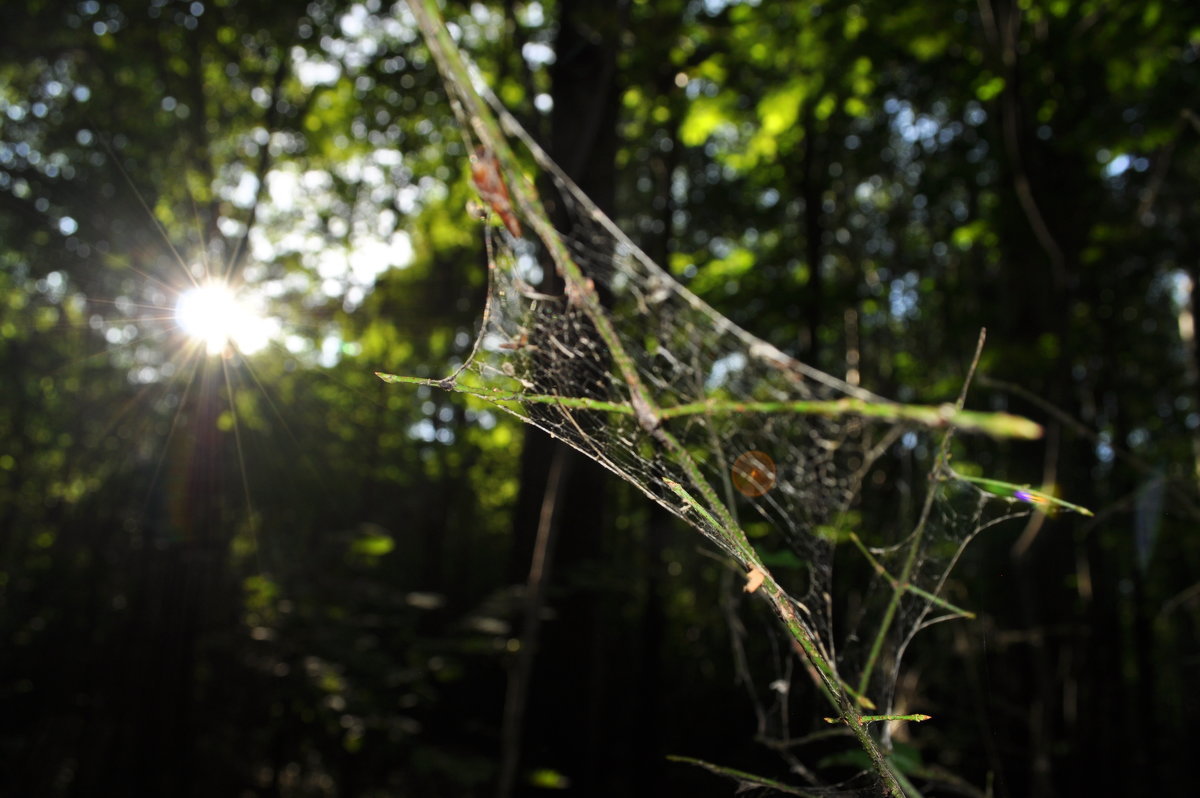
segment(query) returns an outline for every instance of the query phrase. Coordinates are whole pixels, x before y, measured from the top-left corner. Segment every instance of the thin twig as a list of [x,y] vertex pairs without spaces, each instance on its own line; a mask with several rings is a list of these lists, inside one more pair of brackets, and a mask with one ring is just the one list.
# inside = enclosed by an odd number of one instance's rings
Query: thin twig
[[501,727],[501,759],[497,790],[497,798],[509,798],[514,788],[523,740],[523,722],[528,700],[529,687],[538,644],[546,584],[548,580],[559,526],[560,490],[567,464],[566,449],[556,445],[549,469],[525,594],[520,647],[510,675]]
[[[925,533],[935,497],[940,487],[938,479],[931,479],[919,520],[908,542],[908,552],[877,632],[870,649],[857,686],[859,694],[867,694],[870,680],[902,599],[908,588],[924,545]],[[974,355],[955,406],[957,411],[961,411],[980,359],[986,338],[986,329],[981,329]],[[937,477],[947,465],[950,445],[955,430],[952,426],[944,433],[933,469],[933,476]]]
[[[758,414],[769,415],[792,414],[819,416],[828,418],[859,417],[891,422],[908,421],[934,429],[953,428],[961,432],[977,432],[995,437],[1033,440],[1041,437],[1042,428],[1032,421],[1009,413],[968,411],[951,404],[937,405],[913,405],[865,402],[856,398],[845,397],[833,400],[756,401],[706,400],[659,408],[657,412],[660,421],[695,416],[707,417],[740,414]],[[494,389],[485,390],[454,383],[450,378],[439,380],[377,372],[377,376],[389,383],[404,383],[438,387],[463,393],[494,403],[546,404],[635,416],[637,411],[627,402],[613,402],[584,397],[561,396],[556,394],[516,393]]]

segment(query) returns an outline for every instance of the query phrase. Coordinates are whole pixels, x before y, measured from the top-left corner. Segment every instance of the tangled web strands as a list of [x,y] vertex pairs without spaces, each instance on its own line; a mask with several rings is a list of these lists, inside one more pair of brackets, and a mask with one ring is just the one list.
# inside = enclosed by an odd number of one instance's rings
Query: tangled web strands
[[[481,329],[469,359],[454,376],[440,381],[414,380],[478,396],[561,439],[623,478],[714,542],[749,571],[762,567],[761,552],[790,551],[794,569],[777,577],[825,657],[853,671],[861,666],[868,646],[853,631],[834,646],[831,602],[834,549],[855,540],[854,573],[876,587],[873,619],[869,600],[853,626],[873,630],[884,615],[890,646],[878,664],[895,666],[903,647],[920,626],[961,612],[933,599],[968,539],[997,518],[1027,510],[957,479],[941,460],[928,484],[933,494],[922,512],[923,480],[917,487],[909,518],[883,530],[855,529],[852,510],[865,478],[882,455],[895,447],[914,449],[907,431],[949,426],[986,428],[986,418],[945,408],[900,406],[806,365],[735,325],[686,289],[631,242],[551,160],[485,89],[508,137],[505,147],[520,147],[543,174],[542,201],[554,214],[553,227],[539,206],[510,200],[490,176],[486,199],[493,224],[485,226],[489,256],[489,291]],[[495,165],[516,197],[518,187],[536,197],[527,178]],[[459,96],[464,130],[485,133]],[[862,684],[886,703],[887,677],[878,685]],[[902,568],[917,591],[895,587]],[[492,157],[486,142],[475,142],[477,159]],[[453,95],[465,91],[448,80]]]

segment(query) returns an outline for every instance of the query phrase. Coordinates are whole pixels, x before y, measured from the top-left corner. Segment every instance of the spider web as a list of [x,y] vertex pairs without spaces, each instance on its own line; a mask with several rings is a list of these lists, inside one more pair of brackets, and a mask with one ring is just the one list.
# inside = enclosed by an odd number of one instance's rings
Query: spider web
[[[710,540],[749,573],[748,590],[782,551],[789,553],[783,575],[771,573],[823,658],[833,664],[842,687],[864,705],[889,710],[901,655],[918,630],[941,620],[970,615],[938,597],[952,568],[973,536],[999,521],[1030,512],[1028,503],[1001,497],[957,476],[948,464],[948,436],[954,428],[988,429],[980,419],[952,405],[935,408],[898,405],[799,361],[726,319],[649,258],[571,181],[483,86],[463,87],[444,71],[451,98],[477,159],[492,159],[486,126],[466,110],[475,91],[488,98],[510,146],[542,175],[536,192],[510,156],[493,164],[508,189],[474,176],[483,198],[490,284],[480,330],[469,357],[454,374],[440,381],[380,375],[390,381],[428,384],[477,396],[565,442],[625,480]],[[871,528],[861,527],[855,508],[885,455],[889,462],[924,450],[926,479],[916,479],[914,510]],[[854,612],[835,612],[835,559],[854,583]],[[509,201],[520,191],[541,201]]]
[[[497,105],[495,109],[508,135],[548,178],[541,197],[554,213],[556,232],[619,341],[619,354],[600,332],[594,310],[565,284],[545,246],[532,232],[533,222],[514,205],[499,209],[483,227],[488,253],[489,289],[481,328],[469,358],[453,376],[430,384],[478,396],[565,442],[618,475],[711,540],[750,572],[757,566],[722,528],[729,519],[750,530],[758,551],[790,550],[803,568],[785,587],[829,659],[859,670],[866,655],[863,629],[876,630],[905,557],[914,557],[909,583],[935,595],[969,538],[1000,518],[1027,513],[1028,505],[1002,499],[960,479],[943,463],[929,477],[930,502],[923,515],[876,530],[857,529],[853,512],[865,478],[883,455],[920,448],[906,432],[928,435],[929,425],[903,416],[903,407],[805,364],[729,321],[651,260],[559,169],[514,119]],[[909,590],[900,600],[872,692],[886,705],[901,651],[920,626],[962,613]],[[832,604],[835,548],[848,545],[852,532],[863,545],[866,583],[856,621],[835,641]],[[698,470],[721,506],[717,507],[695,488],[695,475],[679,457],[681,449]],[[936,427],[949,427],[950,406],[918,415]],[[524,236],[514,236],[496,215],[518,217]],[[634,368],[633,377],[621,371],[622,354]],[[922,525],[916,551],[912,524]]]

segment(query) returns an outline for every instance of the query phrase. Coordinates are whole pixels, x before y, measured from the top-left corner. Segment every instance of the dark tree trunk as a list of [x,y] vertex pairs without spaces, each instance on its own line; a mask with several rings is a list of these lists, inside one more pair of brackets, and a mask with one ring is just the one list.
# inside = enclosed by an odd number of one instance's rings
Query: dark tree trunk
[[[613,689],[605,662],[618,654],[608,647],[600,596],[593,588],[579,584],[578,575],[602,556],[602,536],[609,525],[606,510],[606,476],[602,468],[573,450],[564,454],[571,461],[563,472],[559,512],[556,516],[557,554],[549,587],[556,620],[544,629],[526,719],[527,739],[541,741],[537,761],[558,768],[570,779],[574,795],[604,794],[608,706]],[[619,7],[609,2],[591,0],[562,4],[552,83],[553,109],[549,153],[601,209],[611,214],[615,193],[616,120],[619,94],[616,82],[616,56],[620,23]],[[522,458],[521,483],[514,520],[514,546],[510,569],[514,582],[526,581],[550,465],[560,445],[538,430],[528,428]]]

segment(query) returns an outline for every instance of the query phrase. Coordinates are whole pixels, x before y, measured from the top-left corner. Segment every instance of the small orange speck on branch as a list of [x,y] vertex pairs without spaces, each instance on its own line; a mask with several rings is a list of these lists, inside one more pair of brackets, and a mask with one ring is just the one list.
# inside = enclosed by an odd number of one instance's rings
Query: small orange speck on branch
[[519,223],[512,210],[510,194],[501,174],[498,162],[494,154],[480,146],[470,157],[472,179],[480,196],[499,217],[509,232],[515,237],[521,237],[522,231]]

